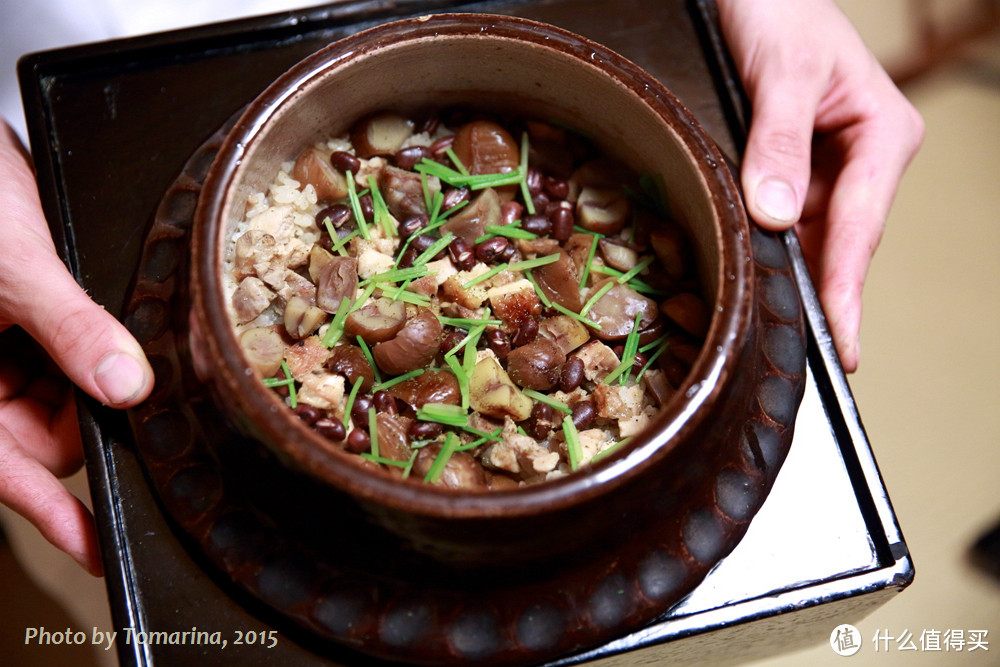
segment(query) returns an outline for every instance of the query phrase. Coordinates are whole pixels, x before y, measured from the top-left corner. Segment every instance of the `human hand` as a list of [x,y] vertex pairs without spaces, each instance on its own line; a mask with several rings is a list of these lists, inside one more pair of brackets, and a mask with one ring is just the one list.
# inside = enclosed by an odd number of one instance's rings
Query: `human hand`
[[102,571],[93,520],[87,508],[56,479],[78,470],[83,458],[70,381],[104,404],[120,408],[132,406],[144,399],[152,390],[153,374],[140,346],[117,320],[92,301],[74,280],[57,255],[44,219],[28,155],[11,128],[0,120],[0,173],[5,181],[0,193],[0,210],[5,214],[0,226],[0,360],[0,501],[31,521],[44,537],[96,576]]
[[752,120],[740,175],[748,209],[755,222],[768,229],[783,230],[794,224],[844,369],[852,373],[858,366],[863,285],[901,177],[922,142],[924,127],[920,116],[896,87],[832,0],[718,0],[722,29],[751,102]]

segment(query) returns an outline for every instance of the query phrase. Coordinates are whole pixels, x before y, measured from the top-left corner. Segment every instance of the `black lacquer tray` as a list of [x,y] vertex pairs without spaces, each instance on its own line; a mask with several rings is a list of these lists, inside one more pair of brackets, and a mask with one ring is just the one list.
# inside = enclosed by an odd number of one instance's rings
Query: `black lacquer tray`
[[[82,284],[113,312],[122,314],[126,291],[137,269],[147,227],[164,193],[193,153],[192,174],[207,167],[210,151],[199,151],[202,142],[237,109],[286,67],[327,42],[390,18],[445,9],[510,13],[555,23],[608,45],[647,68],[684,100],[731,158],[738,158],[744,118],[742,99],[729,71],[712,18],[712,3],[637,1],[614,4],[569,0],[535,2],[445,2],[351,3],[149,37],[38,54],[22,61],[21,75],[42,193],[57,244]],[[909,583],[912,568],[831,345],[793,237],[783,239],[801,289],[810,328],[806,396],[798,416],[796,444],[772,494],[739,547],[694,592],[655,623],[594,650],[557,661],[567,665],[630,650],[676,658],[703,646],[715,663],[731,655],[754,656],[754,648],[739,640],[743,629],[768,627],[840,613],[848,621]],[[147,630],[202,629],[222,631],[231,643],[235,632],[278,630],[278,646],[186,646],[120,645],[122,661],[127,664],[211,662],[303,664],[368,661],[361,655],[323,641],[274,610],[274,601],[295,602],[294,581],[277,575],[268,606],[222,578],[193,542],[163,515],[203,510],[215,502],[211,469],[197,468],[174,484],[176,493],[159,505],[136,454],[134,434],[124,417],[84,401],[82,410],[89,469],[102,536],[116,626]],[[163,250],[145,258],[141,270],[167,278],[177,269],[176,250],[166,238]],[[801,641],[823,641],[824,633],[808,635],[811,624],[799,622],[782,643],[756,644],[757,651],[769,651]],[[174,435],[145,444],[174,461],[179,424],[163,424],[155,431]],[[364,608],[364,593],[345,589],[332,624],[352,620],[345,612]],[[189,193],[168,201],[166,215],[182,221],[194,204],[196,178]],[[268,536],[235,527],[236,547],[262,550]],[[276,572],[297,570],[296,564],[281,561]],[[164,377],[176,369],[157,368]]]

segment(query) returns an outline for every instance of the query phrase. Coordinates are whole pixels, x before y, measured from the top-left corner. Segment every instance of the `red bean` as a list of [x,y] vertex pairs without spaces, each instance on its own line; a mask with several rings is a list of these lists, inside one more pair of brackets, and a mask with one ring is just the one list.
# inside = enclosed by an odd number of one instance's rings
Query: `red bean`
[[319,421],[323,415],[319,409],[309,404],[299,403],[294,410],[294,413],[304,422],[309,425],[313,425]]
[[511,200],[502,204],[500,209],[501,213],[501,225],[508,225],[512,224],[522,216],[523,208],[519,202]]
[[584,362],[578,357],[571,357],[564,364],[561,370],[560,381],[560,389],[564,392],[571,392],[580,386],[584,377]]
[[508,241],[502,237],[493,237],[483,241],[475,246],[475,256],[480,261],[489,264],[494,263],[501,258],[510,245]]
[[344,440],[347,435],[346,429],[341,421],[325,418],[317,421],[313,426],[317,433],[333,441],[339,442]]
[[456,188],[452,188],[445,192],[441,208],[441,212],[446,212],[465,201],[469,201],[471,197],[471,191],[467,188],[461,186]]
[[405,240],[418,231],[424,228],[428,225],[429,221],[427,216],[422,214],[418,214],[406,218],[399,226],[397,231],[400,237]]
[[346,205],[342,204],[336,204],[323,208],[316,214],[315,219],[317,224],[321,229],[325,228],[326,219],[329,218],[330,224],[335,228],[340,228],[352,218],[351,208]]
[[543,175],[536,167],[529,167],[526,179],[527,187],[529,194],[533,197],[542,192],[543,188]]
[[486,331],[485,337],[488,348],[493,351],[501,362],[506,361],[512,347],[509,339],[506,334],[498,329],[490,329]]
[[536,339],[538,332],[538,321],[532,317],[530,317],[522,321],[517,331],[510,340],[513,347],[520,347],[528,344],[532,342]]
[[425,158],[429,159],[433,158],[433,154],[429,148],[424,146],[412,146],[398,150],[393,157],[393,163],[398,167],[402,169],[411,170]]
[[595,402],[589,399],[577,403],[572,409],[572,420],[577,429],[584,430],[590,427],[593,423],[596,417],[597,410]]
[[551,233],[552,227],[551,221],[545,215],[539,214],[533,214],[525,217],[521,225],[524,230],[531,232],[540,236],[545,236]]
[[351,410],[351,416],[355,424],[362,428],[367,428],[369,420],[369,409],[373,404],[373,400],[370,395],[360,394],[356,398]]
[[393,415],[399,414],[395,398],[387,390],[380,390],[374,393],[373,402],[377,412]]
[[359,159],[351,153],[344,151],[337,151],[332,153],[330,158],[331,166],[345,174],[349,171],[356,177],[361,167],[361,163]]
[[546,176],[543,180],[543,187],[545,192],[555,199],[565,200],[569,193],[569,184],[567,180],[554,177]]
[[571,207],[560,206],[553,210],[549,217],[551,221],[552,225],[551,237],[563,242],[567,241],[573,233],[574,217]]
[[476,257],[473,248],[469,242],[459,236],[452,241],[448,247],[448,254],[456,268],[462,271],[466,271],[472,269],[476,263]]
[[356,428],[351,431],[346,440],[345,446],[347,450],[357,454],[363,453],[369,451],[371,447],[371,442],[369,434],[359,428]]
[[436,438],[442,432],[443,428],[441,424],[433,422],[414,421],[409,430],[410,437],[417,440],[423,440]]

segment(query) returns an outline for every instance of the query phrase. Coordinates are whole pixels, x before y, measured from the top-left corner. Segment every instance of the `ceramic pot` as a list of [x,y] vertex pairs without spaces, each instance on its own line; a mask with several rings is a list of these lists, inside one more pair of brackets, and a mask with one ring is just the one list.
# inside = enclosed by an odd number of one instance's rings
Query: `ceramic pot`
[[[442,561],[472,567],[487,565],[517,566],[559,558],[581,558],[672,522],[741,445],[743,429],[756,399],[752,387],[758,378],[751,234],[737,187],[721,153],[679,101],[641,69],[606,49],[565,31],[520,19],[466,14],[434,16],[386,24],[338,42],[298,63],[252,102],[226,137],[202,187],[192,235],[190,351],[197,374],[235,428],[275,453],[287,466],[336,490],[334,499],[406,541],[413,548]],[[685,226],[694,246],[704,297],[714,310],[703,350],[682,387],[647,429],[614,455],[565,478],[509,491],[484,493],[455,491],[398,479],[358,464],[354,455],[329,447],[255,377],[241,351],[226,311],[222,274],[224,245],[243,215],[248,194],[266,190],[281,164],[322,138],[345,132],[360,117],[386,107],[401,110],[460,104],[548,119],[573,126],[592,138],[605,153],[663,180],[674,217]]]

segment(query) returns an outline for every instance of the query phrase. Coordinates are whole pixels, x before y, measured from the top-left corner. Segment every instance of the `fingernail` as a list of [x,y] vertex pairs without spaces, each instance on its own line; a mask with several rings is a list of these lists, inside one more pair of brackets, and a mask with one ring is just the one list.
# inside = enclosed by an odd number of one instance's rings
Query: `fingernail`
[[114,405],[126,403],[136,397],[143,388],[145,379],[144,367],[134,358],[125,352],[116,351],[107,354],[99,363],[94,373],[96,384],[105,396],[108,404]]
[[795,192],[791,186],[785,181],[777,178],[767,178],[759,184],[756,193],[756,204],[765,215],[778,222],[794,222],[798,217],[798,210]]

